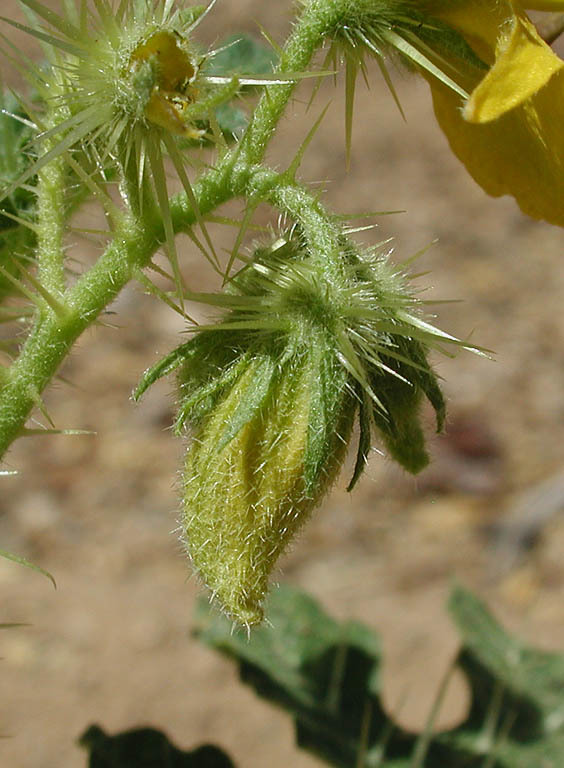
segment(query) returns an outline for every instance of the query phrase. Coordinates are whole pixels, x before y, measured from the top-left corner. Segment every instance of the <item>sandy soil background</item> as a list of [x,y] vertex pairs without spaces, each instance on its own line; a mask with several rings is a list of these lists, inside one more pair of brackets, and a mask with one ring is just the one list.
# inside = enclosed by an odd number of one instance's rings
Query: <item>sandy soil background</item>
[[[308,86],[303,87],[283,122],[267,161],[283,168],[328,100],[331,106],[302,167],[302,177],[325,188],[324,200],[338,212],[403,209],[405,213],[377,218],[378,228],[362,235],[368,243],[394,236],[394,258],[401,260],[439,239],[417,262],[429,298],[461,300],[436,307],[439,326],[496,351],[494,362],[463,352],[454,359],[435,358],[450,405],[447,434],[431,440],[432,466],[413,480],[376,452],[358,489],[348,496],[344,477],[280,565],[279,579],[311,591],[336,617],[361,619],[381,635],[384,651],[384,699],[391,710],[404,700],[399,719],[405,726],[421,727],[441,678],[457,649],[457,637],[443,607],[453,578],[477,591],[506,625],[543,648],[564,649],[564,520],[556,513],[540,528],[537,546],[505,568],[491,532],[528,490],[550,481],[549,495],[528,504],[529,510],[545,511],[564,469],[564,238],[561,230],[523,217],[511,199],[489,200],[451,154],[434,120],[426,83],[399,73],[393,75],[408,119],[403,122],[376,70],[371,66],[370,89],[359,87],[351,168],[345,172],[342,88],[325,83],[307,115]],[[258,700],[237,681],[235,667],[190,637],[194,599],[203,592],[190,573],[174,534],[177,501],[176,478],[185,446],[168,431],[173,412],[172,382],[159,382],[139,407],[129,402],[130,393],[142,371],[179,342],[183,322],[163,305],[130,286],[112,307],[114,329],[97,327],[86,334],[62,372],[73,386],[57,382],[45,398],[58,426],[96,430],[96,436],[25,438],[15,444],[5,466],[19,471],[18,477],[3,479],[0,500],[0,547],[23,555],[55,574],[57,591],[38,574],[0,560],[0,622],[26,622],[30,625],[0,635],[2,694],[0,702],[0,764],[20,768],[80,768],[86,761],[74,740],[95,721],[111,732],[146,724],[162,728],[184,749],[210,739],[228,750],[241,768],[313,768],[319,762],[294,748],[290,718]],[[232,31],[257,32],[257,20],[281,42],[292,18],[290,2],[223,1],[202,29],[202,39],[213,43]],[[450,726],[463,716],[466,704],[464,683],[455,679],[440,717],[440,725]],[[186,240],[181,251],[186,280],[195,287],[211,286],[211,279]],[[84,264],[94,257],[95,247],[78,241],[73,254]],[[216,232],[219,243],[227,248],[233,233]],[[4,1],[2,12],[9,15],[16,3]],[[88,210],[79,221],[96,220]]]

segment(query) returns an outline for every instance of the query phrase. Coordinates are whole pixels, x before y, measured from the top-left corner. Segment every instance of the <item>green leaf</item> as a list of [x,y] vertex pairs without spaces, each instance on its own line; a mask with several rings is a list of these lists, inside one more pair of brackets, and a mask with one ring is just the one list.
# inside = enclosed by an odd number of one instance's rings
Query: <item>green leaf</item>
[[197,610],[196,632],[206,644],[237,660],[242,680],[253,687],[259,695],[288,710],[294,721],[298,745],[319,755],[331,765],[347,768],[361,765],[365,768],[539,768],[560,768],[564,763],[564,656],[528,648],[503,630],[478,599],[460,588],[453,591],[449,608],[462,636],[463,645],[456,663],[467,678],[472,695],[470,711],[462,724],[448,732],[435,735],[409,733],[389,719],[381,706],[379,674],[381,661],[378,639],[366,626],[353,622],[337,623],[310,597],[289,587],[281,587],[272,594],[267,614],[270,624],[254,629],[250,637],[233,629],[230,620],[212,613],[203,600]]
[[78,743],[89,752],[88,768],[235,768],[234,764],[222,750],[212,745],[204,745],[187,752],[176,747],[161,730],[150,728],[142,728],[122,732],[112,736],[107,735],[98,725],[91,725],[80,738]]
[[[205,74],[212,76],[224,76],[228,77],[245,74],[257,76],[272,74],[278,59],[277,55],[273,49],[245,34],[230,36],[220,44],[218,52],[207,60],[204,66]],[[244,110],[234,105],[232,100],[221,104],[214,108],[215,116],[220,129],[228,141],[240,138],[248,124],[248,117]],[[242,92],[254,90],[254,86],[241,86],[238,90]],[[203,128],[208,128],[206,121],[200,121]]]
[[[0,204],[0,266],[13,276],[17,274],[17,262],[23,258],[29,258],[35,241],[35,235],[32,229],[25,226],[25,221],[32,221],[35,205],[35,196],[31,190],[29,184],[35,184],[37,178],[33,178],[25,189],[19,186]],[[34,161],[27,145],[32,135],[31,129],[25,122],[27,118],[15,98],[8,93],[3,93],[0,89],[0,189],[11,186]],[[0,276],[0,302],[6,295],[18,292],[6,276]]]
[[8,552],[0,549],[0,556],[24,566],[41,574],[47,577],[52,583],[56,590],[56,583],[54,578],[49,572],[38,566],[34,564],[22,557]]
[[463,644],[457,663],[467,677],[471,690],[471,707],[467,720],[454,732],[446,736],[446,740],[460,747],[486,741],[488,723],[497,718],[499,731],[503,731],[505,723],[511,724],[505,737],[496,747],[496,765],[505,768],[557,768],[564,764],[564,655],[540,650],[527,646],[516,637],[509,634],[498,624],[483,604],[470,593],[457,587],[452,593],[449,603],[450,612],[462,636]]
[[248,123],[248,118],[244,111],[239,108],[234,106],[230,103],[226,103],[218,106],[215,111],[215,115],[219,126],[223,134],[230,138],[239,138],[243,133]]
[[[197,632],[207,644],[238,660],[242,680],[253,687],[259,694],[290,711],[295,721],[298,744],[320,755],[331,764],[348,768],[356,764],[361,727],[367,711],[371,712],[368,743],[377,746],[387,720],[379,700],[380,649],[378,640],[367,628],[355,622],[338,623],[328,616],[314,600],[301,592],[283,586],[271,593],[267,615],[273,628],[263,625],[253,631],[249,640],[244,632],[232,629],[232,622],[210,612],[207,603],[203,601],[199,604],[196,622]],[[405,737],[396,733],[394,745],[399,744]]]
[[206,66],[206,74],[230,76],[237,74],[248,74],[259,75],[272,73],[278,58],[276,52],[246,34],[232,36],[223,41],[217,54],[210,58]]

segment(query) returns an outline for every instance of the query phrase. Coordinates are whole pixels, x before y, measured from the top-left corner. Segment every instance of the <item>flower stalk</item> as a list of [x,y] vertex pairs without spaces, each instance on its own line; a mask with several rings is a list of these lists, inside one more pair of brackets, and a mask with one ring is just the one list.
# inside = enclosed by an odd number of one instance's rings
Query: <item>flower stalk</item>
[[[65,189],[67,177],[67,170],[63,157],[57,157],[43,168],[38,174],[37,197],[37,248],[38,278],[44,288],[55,296],[60,297],[64,294],[66,280],[63,237],[65,225]],[[50,151],[54,145],[53,140],[46,143],[45,151]],[[52,124],[56,124],[56,115]]]

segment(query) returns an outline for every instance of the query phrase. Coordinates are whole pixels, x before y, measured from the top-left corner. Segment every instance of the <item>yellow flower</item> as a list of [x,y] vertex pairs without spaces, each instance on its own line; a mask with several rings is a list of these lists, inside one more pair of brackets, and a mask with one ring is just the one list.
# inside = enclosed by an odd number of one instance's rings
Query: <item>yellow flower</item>
[[[464,104],[459,94],[428,72],[423,73],[431,87],[436,116],[454,152],[485,191],[494,196],[509,194],[515,197],[522,210],[530,216],[564,227],[564,63],[541,38],[536,29],[519,4],[508,0],[428,0],[422,4],[427,12],[462,35],[476,54],[489,68],[484,77],[479,69],[466,71],[467,82],[459,83],[470,95]],[[564,0],[528,0],[525,6],[541,10],[564,10]]]

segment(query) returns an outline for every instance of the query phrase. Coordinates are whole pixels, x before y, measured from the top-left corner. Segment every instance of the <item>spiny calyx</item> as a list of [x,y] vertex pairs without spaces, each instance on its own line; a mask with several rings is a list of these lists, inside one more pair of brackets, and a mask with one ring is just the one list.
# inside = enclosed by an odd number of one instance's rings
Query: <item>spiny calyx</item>
[[426,357],[429,345],[452,339],[419,318],[419,306],[407,288],[406,279],[379,254],[360,254],[343,238],[339,255],[331,264],[309,250],[295,230],[266,247],[257,248],[250,262],[230,281],[230,289],[213,302],[229,310],[221,322],[203,329],[146,375],[138,395],[157,377],[179,367],[180,400],[177,431],[188,425],[192,430],[183,473],[183,538],[195,568],[227,614],[246,626],[260,622],[270,573],[281,553],[321,500],[340,470],[357,417],[360,425],[358,453],[350,490],[359,478],[366,463],[374,430],[381,436],[391,456],[411,472],[418,472],[428,463],[419,411],[424,394],[435,408],[439,430],[444,420],[444,400]]

